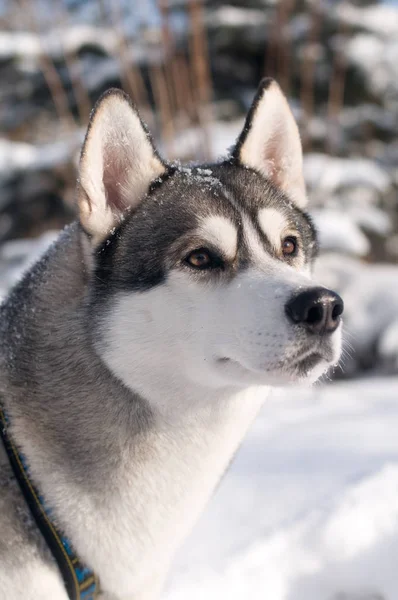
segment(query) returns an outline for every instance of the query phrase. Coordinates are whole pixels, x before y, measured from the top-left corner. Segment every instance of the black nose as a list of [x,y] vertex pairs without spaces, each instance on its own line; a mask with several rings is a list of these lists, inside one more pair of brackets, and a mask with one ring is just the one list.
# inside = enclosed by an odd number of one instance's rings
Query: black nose
[[344,309],[344,303],[340,296],[334,292],[324,288],[313,288],[302,292],[290,299],[286,305],[285,310],[289,320],[296,324],[303,326],[310,332],[319,334],[332,333],[336,330],[340,322],[340,317]]

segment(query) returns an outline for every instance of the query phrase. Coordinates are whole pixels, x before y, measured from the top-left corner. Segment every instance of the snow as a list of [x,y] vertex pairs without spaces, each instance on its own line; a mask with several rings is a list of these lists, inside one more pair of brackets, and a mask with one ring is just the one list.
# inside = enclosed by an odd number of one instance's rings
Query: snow
[[315,266],[315,274],[318,280],[326,286],[339,292],[344,299],[345,307],[345,313],[344,322],[346,337],[355,351],[352,357],[347,357],[345,366],[345,370],[349,373],[355,372],[359,364],[368,367],[371,363],[383,369],[389,366],[398,365],[398,344],[391,328],[398,317],[398,266],[390,264],[367,264],[340,254],[328,254],[320,257]]
[[63,140],[41,145],[37,145],[21,142],[17,142],[11,141],[5,138],[0,138],[0,179],[8,178],[16,173],[24,171],[35,171],[41,169],[48,169],[68,162],[73,154],[79,150],[85,133],[81,130],[77,130],[67,136]]
[[63,57],[64,53],[77,53],[83,46],[92,46],[100,49],[107,54],[117,53],[119,41],[117,33],[111,29],[101,28],[82,24],[78,25],[74,25],[68,28],[53,29],[42,37],[35,33],[25,32],[16,32],[0,31],[0,58],[3,60],[15,59],[23,60],[28,57],[32,60],[37,60],[44,52],[50,54],[53,59],[59,59]]
[[346,26],[355,27],[369,32],[383,38],[395,38],[398,34],[398,27],[397,10],[395,6],[391,5],[378,5],[370,6],[366,8],[362,7],[356,7],[348,3],[343,3],[339,8],[338,12],[340,18]]
[[370,89],[377,95],[385,95],[387,100],[390,91],[397,94],[397,87],[396,83],[398,74],[398,67],[397,63],[398,53],[398,43],[395,38],[387,42],[368,34],[360,34],[355,36],[347,43],[345,51],[348,60],[364,73]]
[[379,355],[383,358],[383,362],[391,368],[395,369],[398,373],[398,317],[387,326],[387,327],[379,339],[377,348]]
[[211,145],[211,152],[213,157],[222,157],[226,155],[226,150],[233,147],[244,125],[244,119],[239,119],[228,122],[223,122],[219,121],[212,124],[212,129],[210,141]]
[[207,21],[208,26],[215,28],[225,27],[242,29],[241,28],[249,26],[262,26],[266,25],[268,20],[264,10],[255,9],[247,7],[243,8],[232,6],[222,6],[216,10],[212,11]]
[[325,210],[314,211],[311,213],[318,232],[320,249],[325,250],[338,250],[353,255],[360,256],[364,256],[369,252],[370,246],[369,242],[365,235],[353,221],[350,216],[335,210],[323,209]]
[[364,185],[375,189],[381,193],[386,192],[391,184],[390,178],[386,171],[370,160],[359,158],[342,158],[332,157],[325,154],[312,153],[305,156],[304,161],[304,171],[306,182],[312,189],[321,190],[325,193],[329,192],[333,192],[343,186],[346,187],[358,185]]
[[365,380],[304,389],[278,390],[269,399],[197,527],[180,553],[165,596],[166,600],[238,599],[307,600],[395,600],[398,581],[396,562],[398,547],[398,378]]

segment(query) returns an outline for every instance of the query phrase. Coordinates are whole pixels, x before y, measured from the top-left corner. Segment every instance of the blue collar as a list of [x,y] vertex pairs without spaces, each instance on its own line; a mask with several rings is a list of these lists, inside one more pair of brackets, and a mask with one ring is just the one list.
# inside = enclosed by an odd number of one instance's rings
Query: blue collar
[[52,519],[52,511],[46,504],[31,479],[27,462],[23,454],[16,448],[7,431],[9,423],[8,417],[0,406],[0,434],[12,468],[33,517],[39,529],[51,551],[58,565],[70,600],[93,600],[99,595],[99,582],[92,570],[82,564],[76,555],[69,541],[59,530]]

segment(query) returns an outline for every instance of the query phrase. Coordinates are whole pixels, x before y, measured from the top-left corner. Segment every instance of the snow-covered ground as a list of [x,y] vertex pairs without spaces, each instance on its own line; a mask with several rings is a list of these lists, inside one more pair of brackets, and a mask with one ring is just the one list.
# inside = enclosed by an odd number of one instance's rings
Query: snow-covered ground
[[398,593],[398,378],[375,378],[302,389],[280,390],[267,399],[262,411],[205,513],[178,557],[165,600],[243,600],[396,600]]

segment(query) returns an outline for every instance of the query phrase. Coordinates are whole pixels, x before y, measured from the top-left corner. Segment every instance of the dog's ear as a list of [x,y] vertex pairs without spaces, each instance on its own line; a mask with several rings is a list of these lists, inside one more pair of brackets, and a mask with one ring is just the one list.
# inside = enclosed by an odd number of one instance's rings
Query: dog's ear
[[282,189],[295,204],[301,208],[305,206],[307,202],[302,164],[302,148],[298,128],[285,96],[278,85],[274,80],[267,78],[262,81],[247,117],[243,130],[233,151],[233,157],[245,166],[252,168],[264,176],[276,186]]
[[117,89],[111,89],[100,98],[93,111],[83,147],[80,162],[78,190],[78,200],[81,223],[86,232],[90,234],[94,244],[98,244],[106,238],[112,228],[119,224],[127,210],[137,205],[144,196],[152,181],[163,174],[166,168],[153,146],[150,136],[127,95]]

